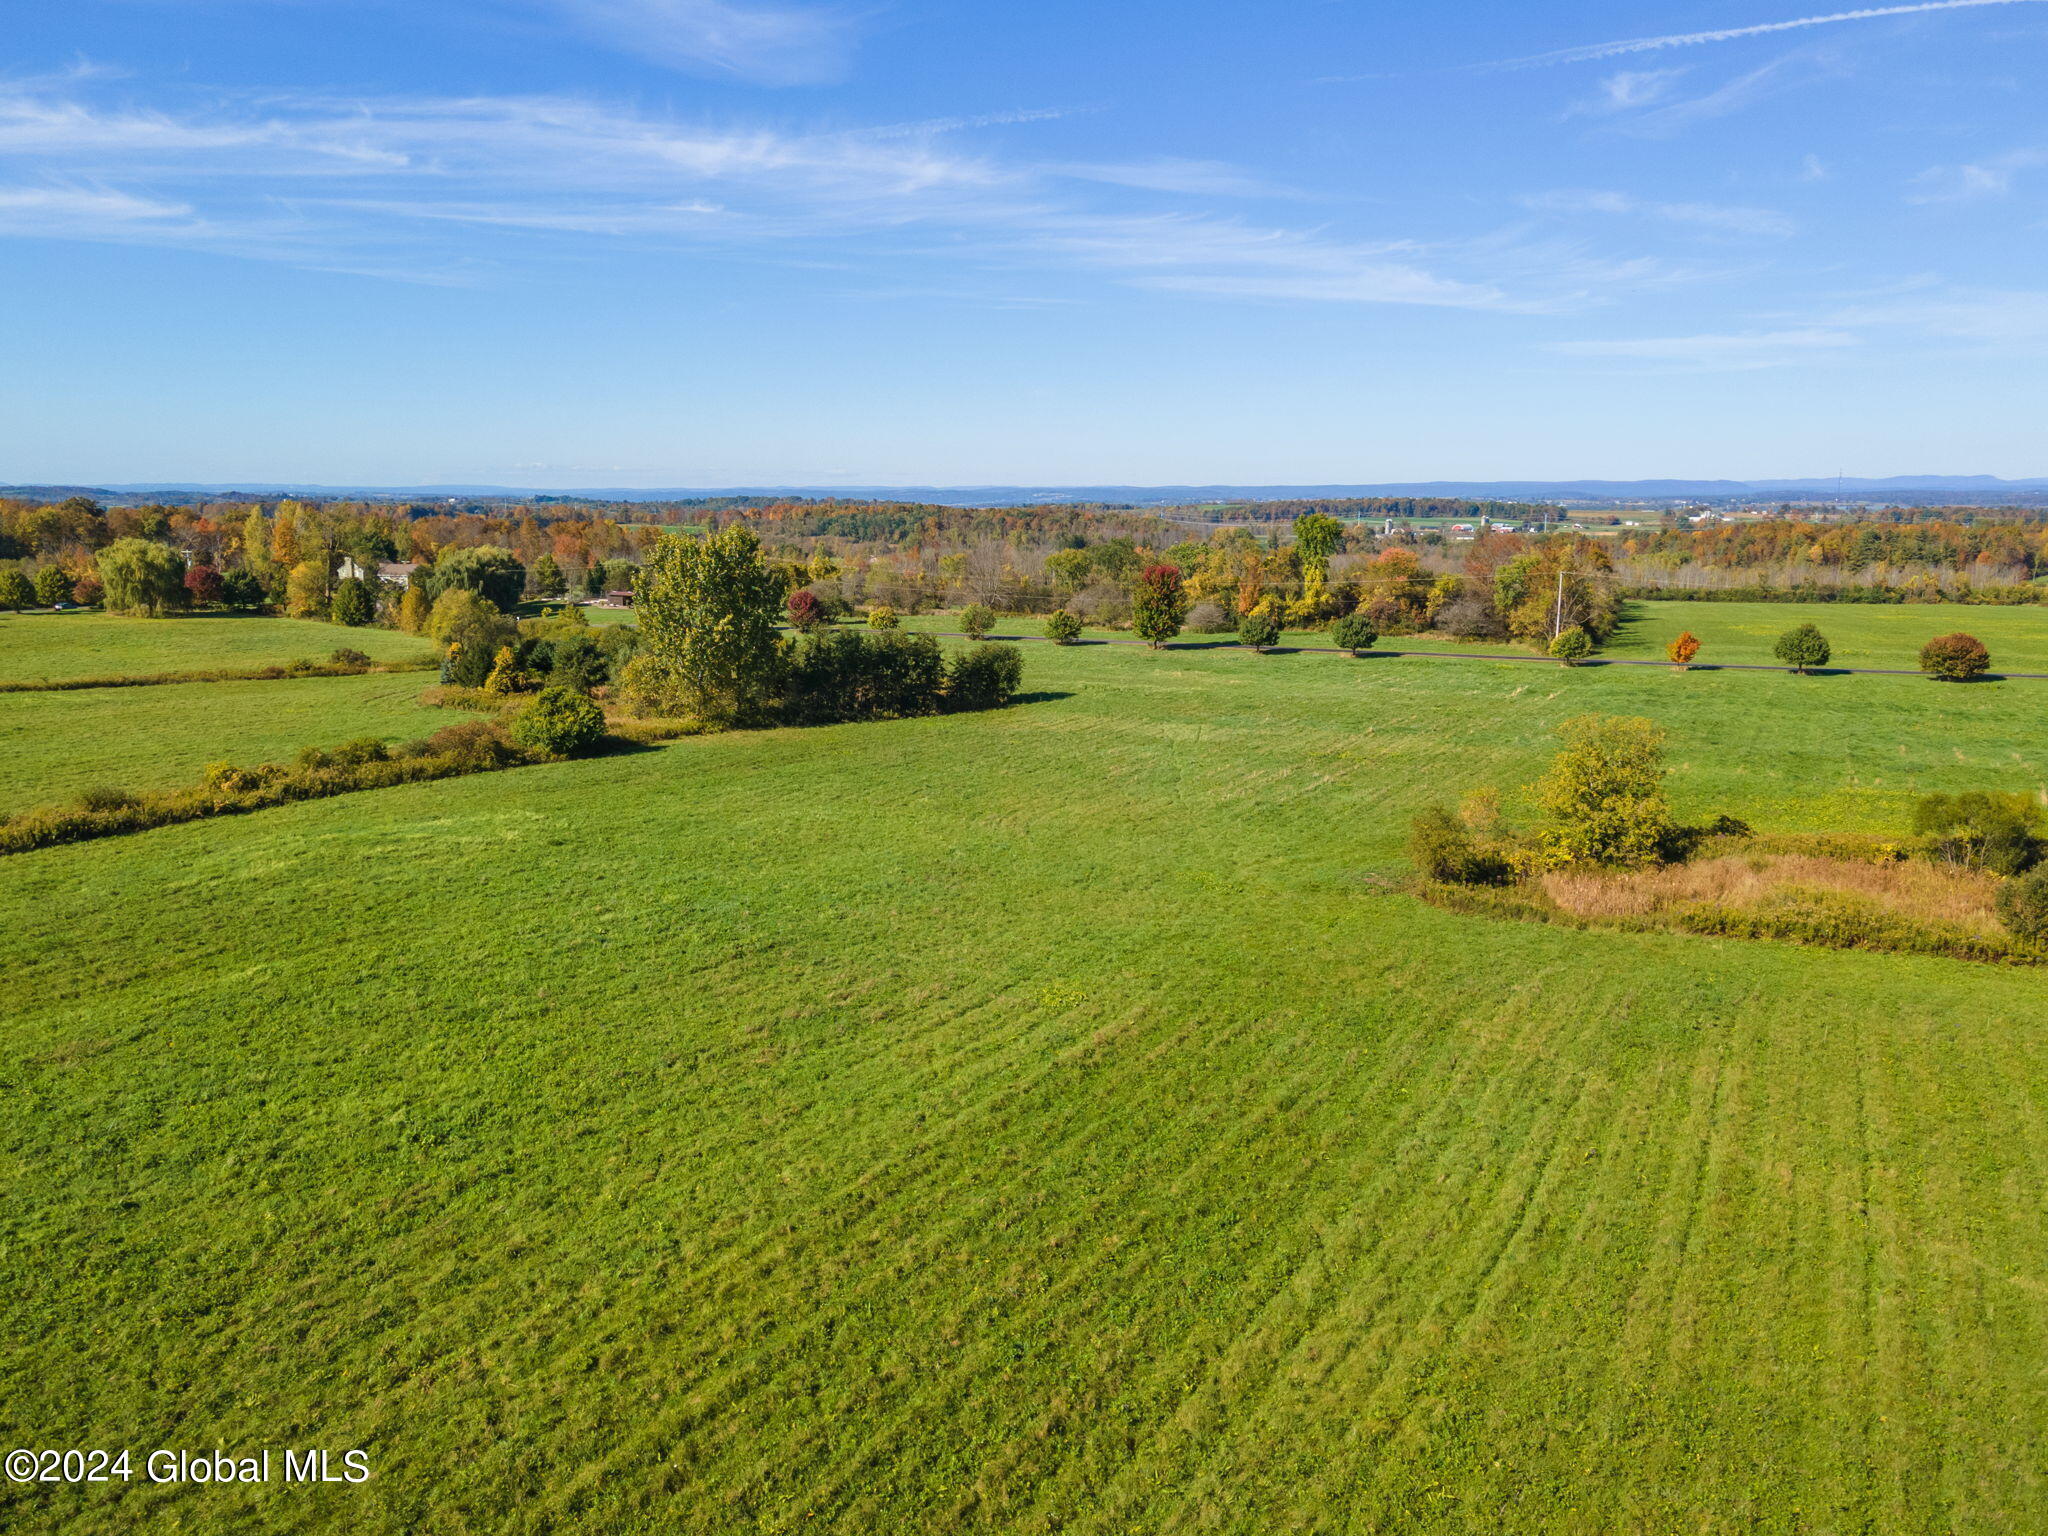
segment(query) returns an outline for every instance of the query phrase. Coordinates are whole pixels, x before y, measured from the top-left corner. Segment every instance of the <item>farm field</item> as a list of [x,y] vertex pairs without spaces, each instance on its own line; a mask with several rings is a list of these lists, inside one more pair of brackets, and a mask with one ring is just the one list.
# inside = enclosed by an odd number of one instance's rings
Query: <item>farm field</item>
[[334,649],[348,645],[381,662],[421,658],[430,653],[429,642],[391,630],[339,626],[319,621],[259,616],[186,616],[159,620],[81,612],[0,617],[0,679],[57,681],[106,675],[251,668],[284,664],[299,659],[325,661]]
[[417,702],[432,673],[408,673],[0,694],[0,814],[66,801],[95,786],[140,792],[179,788],[194,782],[208,763],[226,759],[242,764],[289,759],[302,745],[332,746],[352,738],[374,735],[390,741],[426,735],[465,716],[422,706]]
[[[1534,780],[1559,720],[1587,711],[1649,714],[1668,727],[1679,815],[1737,814],[1765,829],[1898,829],[1917,794],[2048,782],[2039,686],[1752,674],[1030,645],[1023,703],[988,715],[694,738],[644,752],[343,797],[8,859],[0,931],[8,1117],[0,1125],[0,1428],[76,1445],[116,1424],[135,1446],[363,1445],[378,1471],[363,1488],[9,1487],[0,1510],[30,1530],[854,1532],[2016,1532],[2048,1523],[2037,1449],[2048,1428],[2047,1006],[2041,974],[1947,961],[1484,922],[1400,894],[1406,818],[1427,801]],[[91,718],[51,711],[40,732],[82,745]]]
[[1757,663],[1777,666],[1772,649],[1778,637],[1801,622],[1813,622],[1829,639],[1835,667],[1917,669],[1919,650],[1929,639],[1961,630],[1978,636],[1991,652],[1994,671],[2048,672],[2048,608],[1953,604],[1798,604],[1687,602],[1638,602],[1627,604],[1623,623],[1601,654],[1616,657],[1663,657],[1670,642],[1688,628],[1703,641],[1699,663]]

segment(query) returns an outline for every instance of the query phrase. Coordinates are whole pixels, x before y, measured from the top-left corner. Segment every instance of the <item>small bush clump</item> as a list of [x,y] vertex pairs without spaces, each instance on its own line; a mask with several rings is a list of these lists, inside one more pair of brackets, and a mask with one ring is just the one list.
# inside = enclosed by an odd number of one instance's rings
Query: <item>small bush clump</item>
[[962,633],[972,640],[979,641],[985,638],[994,626],[995,615],[987,606],[978,603],[969,605],[961,611],[959,620]]
[[1240,643],[1260,653],[1277,642],[1280,631],[1275,621],[1266,614],[1256,612],[1243,615],[1240,619],[1237,628],[1237,635]]
[[2033,944],[2048,944],[2048,867],[2040,867],[2025,875],[2008,881],[2000,889],[1995,902],[1999,918],[2014,936]]
[[554,758],[574,756],[591,748],[604,734],[605,722],[602,710],[587,694],[561,684],[544,687],[513,719],[508,729],[511,742],[535,755]]
[[1071,645],[1080,637],[1083,627],[1082,619],[1076,614],[1064,608],[1049,614],[1045,622],[1044,631],[1046,638],[1060,645]]

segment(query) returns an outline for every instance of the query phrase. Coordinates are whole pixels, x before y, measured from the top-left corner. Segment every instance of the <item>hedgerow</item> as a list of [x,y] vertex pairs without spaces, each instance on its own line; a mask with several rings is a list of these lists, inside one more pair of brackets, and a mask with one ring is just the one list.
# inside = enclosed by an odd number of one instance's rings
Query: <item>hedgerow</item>
[[235,681],[279,680],[362,675],[369,672],[400,673],[435,670],[441,664],[432,657],[382,663],[357,660],[319,662],[309,659],[245,669],[204,669],[142,674],[115,674],[56,680],[0,680],[0,693],[82,690]]

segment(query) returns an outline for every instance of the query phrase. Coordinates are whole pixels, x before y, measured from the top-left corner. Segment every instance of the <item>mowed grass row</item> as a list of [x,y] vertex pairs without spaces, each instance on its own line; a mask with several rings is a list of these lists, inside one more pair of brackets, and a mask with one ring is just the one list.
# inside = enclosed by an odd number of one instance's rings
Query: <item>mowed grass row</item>
[[393,741],[423,736],[465,717],[417,703],[432,675],[417,672],[301,679],[180,684],[149,687],[0,694],[0,814],[69,801],[88,788],[115,788],[135,792],[166,790],[193,784],[206,764],[224,759],[242,764],[287,760],[304,745],[329,747],[365,735]]
[[103,676],[264,667],[304,659],[325,661],[337,647],[352,647],[381,662],[419,659],[431,653],[429,642],[393,630],[345,627],[318,621],[260,616],[181,616],[153,619],[80,612],[0,616],[0,681],[56,681]]
[[0,960],[11,982],[0,1215],[0,1424],[12,1443],[369,1446],[379,1475],[362,1489],[7,1489],[28,1528],[467,1531],[2015,1531],[2048,1518],[2034,1451],[2047,1428],[2042,979],[1950,962],[1490,923],[1434,911],[1390,890],[1406,816],[1424,799],[1536,776],[1557,720],[1589,708],[1654,714],[1672,729],[1682,811],[1729,810],[1771,825],[1887,825],[1915,793],[2038,777],[2037,711],[2019,686],[1559,669],[1049,647],[1029,652],[1031,702],[991,715],[696,739],[640,754],[350,797],[10,860]]

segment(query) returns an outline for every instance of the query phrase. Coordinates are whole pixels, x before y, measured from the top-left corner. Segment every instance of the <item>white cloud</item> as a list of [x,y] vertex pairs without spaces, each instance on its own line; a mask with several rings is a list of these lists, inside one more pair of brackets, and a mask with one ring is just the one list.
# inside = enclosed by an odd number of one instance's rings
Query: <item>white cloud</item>
[[17,229],[23,224],[43,220],[66,225],[82,221],[115,225],[189,218],[193,210],[186,204],[169,203],[113,191],[66,188],[0,186],[0,220]]
[[1968,202],[2008,195],[2016,174],[2048,165],[2048,149],[2034,148],[2015,151],[1985,162],[1933,168],[1915,177],[1907,200],[1918,203]]
[[1294,196],[1288,189],[1273,186],[1224,162],[1170,158],[1111,164],[1077,163],[1060,166],[1061,173],[1072,178],[1140,189],[1171,193],[1241,197]]
[[1927,0],[1918,3],[1861,9],[1809,16],[1791,20],[1715,30],[1637,38],[1578,47],[1504,61],[1486,67],[1513,68],[1581,62],[1711,44],[1850,22],[2018,4],[2042,3],[2042,0]]
[[1561,214],[1602,214],[1635,216],[1718,234],[1778,238],[1792,235],[1797,228],[1789,218],[1773,210],[1693,202],[1671,202],[1647,200],[1616,191],[1559,191],[1522,198],[1523,205],[1537,211]]
[[1826,317],[1825,323],[1849,327],[1906,329],[1937,340],[2033,346],[2048,338],[2048,292],[1967,288],[1927,288],[1916,291],[1875,297],[1848,305]]
[[725,73],[762,84],[789,85],[834,79],[842,73],[854,41],[854,21],[848,14],[819,6],[738,4],[728,0],[534,0],[583,31],[603,41],[667,65],[700,72]]
[[1553,350],[1572,357],[1672,364],[1698,368],[1747,370],[1783,366],[1861,344],[1857,336],[1842,330],[1812,328],[1758,333],[1574,341],[1558,344]]

